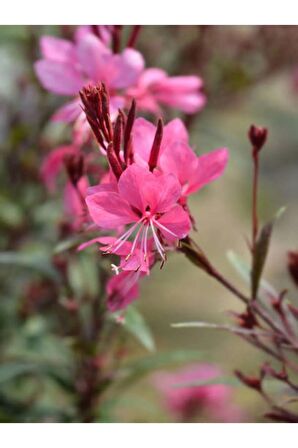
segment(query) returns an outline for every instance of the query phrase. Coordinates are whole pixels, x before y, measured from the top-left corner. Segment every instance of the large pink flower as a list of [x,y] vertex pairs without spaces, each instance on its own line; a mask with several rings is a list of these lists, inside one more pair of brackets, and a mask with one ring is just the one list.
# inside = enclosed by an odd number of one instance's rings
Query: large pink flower
[[189,216],[177,202],[181,194],[181,188],[175,176],[171,174],[161,175],[155,175],[145,168],[134,163],[125,170],[118,181],[118,191],[115,191],[115,185],[102,185],[96,193],[87,196],[86,201],[91,218],[100,227],[104,229],[115,229],[122,225],[130,225],[129,229],[111,245],[110,252],[116,253],[119,248],[135,233],[130,255],[133,255],[139,246],[145,260],[148,256],[148,245],[149,231],[153,238],[155,246],[163,261],[165,260],[165,250],[162,240],[172,243],[179,239],[183,238],[189,233],[191,226]]
[[199,385],[200,382],[216,381],[216,378],[222,375],[222,372],[215,366],[208,364],[194,364],[186,367],[173,373],[159,373],[154,376],[154,383],[163,396],[166,405],[170,412],[180,421],[192,421],[197,417],[202,416],[212,421],[221,422],[239,422],[243,417],[242,412],[236,406],[232,404],[232,392],[231,387],[219,384]]
[[155,68],[150,68],[143,71],[138,80],[138,84],[128,89],[127,94],[136,99],[139,108],[155,113],[160,113],[160,104],[175,108],[189,114],[195,113],[201,110],[206,104],[206,98],[202,91],[203,83],[200,77],[194,76],[179,76],[169,77],[165,71]]
[[79,105],[78,91],[86,84],[95,84],[99,82],[104,82],[109,90],[112,112],[125,105],[123,94],[124,90],[135,84],[144,67],[144,61],[142,55],[137,51],[130,48],[126,49],[120,54],[113,54],[103,41],[86,29],[76,33],[74,42],[50,36],[42,36],[40,43],[42,59],[35,63],[35,71],[43,87],[51,92],[65,96],[71,96],[75,98],[57,111],[52,119],[60,121],[71,122],[81,117],[81,121],[77,127],[87,133],[88,128],[84,128],[85,118]]

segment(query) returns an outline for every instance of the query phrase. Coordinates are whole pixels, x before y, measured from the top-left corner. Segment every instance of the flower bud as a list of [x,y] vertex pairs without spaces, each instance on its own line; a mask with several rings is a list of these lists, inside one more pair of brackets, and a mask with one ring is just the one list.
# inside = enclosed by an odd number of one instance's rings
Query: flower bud
[[75,187],[81,178],[83,176],[84,170],[84,159],[82,154],[69,154],[64,156],[64,163],[70,180]]
[[267,128],[262,127],[258,127],[254,125],[251,125],[249,130],[248,132],[248,136],[253,147],[256,152],[259,152],[262,148],[267,140],[267,136],[268,132]]
[[262,386],[261,383],[261,379],[260,379],[257,377],[253,376],[249,376],[245,375],[241,372],[237,370],[235,370],[235,374],[240,381],[247,386],[256,390],[261,391]]
[[292,251],[288,252],[288,270],[296,286],[298,286],[298,251]]

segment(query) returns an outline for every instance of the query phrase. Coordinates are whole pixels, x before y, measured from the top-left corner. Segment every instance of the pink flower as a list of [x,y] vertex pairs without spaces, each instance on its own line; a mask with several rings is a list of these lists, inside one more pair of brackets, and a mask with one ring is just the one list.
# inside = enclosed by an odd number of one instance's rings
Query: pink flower
[[[144,67],[144,61],[142,55],[134,49],[127,48],[120,54],[115,54],[95,35],[86,30],[77,33],[75,42],[49,36],[43,36],[40,42],[41,52],[43,58],[35,63],[35,71],[43,87],[48,90],[59,95],[76,97],[75,99],[65,105],[56,112],[53,118],[55,120],[69,122],[80,119],[77,131],[81,129],[84,134],[88,128],[84,126],[85,118],[79,105],[78,91],[86,84],[95,84],[99,82],[104,82],[110,93],[110,101],[112,112],[125,105],[123,91],[136,83],[138,78]],[[79,138],[83,137],[78,133]]]
[[109,311],[114,312],[124,309],[131,303],[138,298],[139,294],[139,287],[138,282],[140,277],[140,273],[132,271],[123,271],[120,273],[112,277],[108,280],[106,288],[108,297],[107,304]]
[[150,68],[143,71],[138,80],[138,84],[129,88],[127,94],[137,100],[139,108],[155,113],[160,113],[160,104],[175,108],[189,114],[193,114],[201,110],[206,105],[206,98],[202,91],[203,83],[200,77],[194,76],[179,76],[169,77],[165,71],[155,68]]
[[208,364],[195,364],[186,367],[174,373],[162,373],[154,375],[154,383],[163,396],[165,404],[171,413],[180,421],[193,421],[196,417],[203,416],[203,418],[217,422],[239,422],[243,416],[239,409],[232,403],[232,392],[231,387],[219,384],[201,385],[186,385],[189,383],[198,383],[211,381],[222,375],[221,371],[215,366]]
[[165,250],[163,241],[171,243],[186,236],[191,228],[189,216],[177,202],[181,194],[181,188],[175,176],[171,174],[161,175],[155,175],[145,168],[134,163],[126,168],[119,178],[118,185],[118,191],[115,191],[115,185],[107,184],[100,187],[98,192],[87,196],[86,201],[91,218],[100,227],[104,229],[115,229],[120,226],[130,224],[129,228],[109,248],[110,253],[116,253],[131,236],[135,234],[129,256],[135,255],[138,244],[145,261],[148,256],[148,239],[150,233],[154,241],[155,248],[165,262]]
[[64,208],[66,216],[71,219],[72,228],[77,231],[86,220],[87,216],[87,212],[85,204],[84,199],[87,193],[87,189],[89,184],[87,179],[84,175],[77,183],[76,188],[69,180],[64,189]]

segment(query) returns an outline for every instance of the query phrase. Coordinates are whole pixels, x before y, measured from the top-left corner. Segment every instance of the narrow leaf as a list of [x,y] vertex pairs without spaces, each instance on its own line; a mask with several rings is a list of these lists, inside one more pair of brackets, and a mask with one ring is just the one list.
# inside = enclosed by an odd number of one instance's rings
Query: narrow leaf
[[141,313],[134,307],[130,306],[127,310],[125,317],[124,326],[128,332],[135,336],[140,343],[149,351],[155,351],[155,343],[150,329]]

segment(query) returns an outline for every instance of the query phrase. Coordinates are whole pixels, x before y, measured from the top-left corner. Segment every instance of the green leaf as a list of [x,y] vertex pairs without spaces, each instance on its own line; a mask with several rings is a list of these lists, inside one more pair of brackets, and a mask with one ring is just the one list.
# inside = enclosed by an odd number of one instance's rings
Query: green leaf
[[54,268],[49,259],[45,256],[40,254],[32,253],[10,252],[0,252],[0,265],[15,266],[31,269],[38,272],[43,275],[50,278],[55,281],[58,282],[60,279],[58,272]]
[[278,211],[273,219],[269,222],[263,226],[257,239],[256,244],[255,250],[253,255],[253,259],[251,277],[251,292],[252,298],[256,298],[258,291],[261,278],[264,267],[268,253],[272,231],[275,223],[278,218],[284,213],[285,206]]
[[9,363],[4,363],[0,365],[0,384],[26,374],[32,373],[36,373],[37,369],[37,368],[36,364],[29,363],[15,362],[7,362]]
[[[237,254],[231,250],[227,252],[227,259],[247,284],[250,284],[251,278],[249,265]],[[271,295],[277,295],[277,293],[273,286],[267,281],[265,279],[261,279],[260,283],[260,287],[265,291]]]
[[128,332],[129,332],[138,339],[141,344],[148,350],[152,352],[155,350],[155,344],[153,336],[150,329],[141,313],[134,307],[130,306],[127,310],[125,317],[124,326]]

